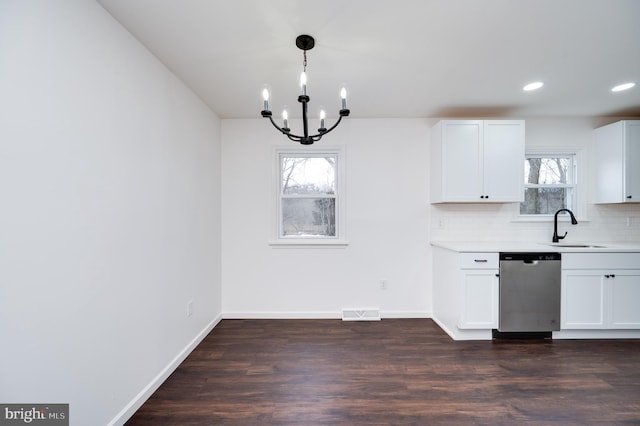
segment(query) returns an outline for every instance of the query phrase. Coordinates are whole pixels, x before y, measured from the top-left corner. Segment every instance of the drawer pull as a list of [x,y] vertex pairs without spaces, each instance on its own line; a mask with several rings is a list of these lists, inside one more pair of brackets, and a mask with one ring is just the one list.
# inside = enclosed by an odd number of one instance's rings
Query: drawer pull
[[486,259],[474,259],[474,262],[479,263],[486,263],[489,261]]

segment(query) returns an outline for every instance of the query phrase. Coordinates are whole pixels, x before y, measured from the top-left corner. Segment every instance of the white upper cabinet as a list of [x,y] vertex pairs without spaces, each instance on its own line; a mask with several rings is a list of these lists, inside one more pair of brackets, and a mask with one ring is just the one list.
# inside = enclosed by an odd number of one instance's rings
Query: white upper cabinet
[[488,203],[495,202],[524,202],[524,166],[525,144],[525,124],[523,120],[444,120],[439,122],[431,129],[431,203],[460,202]]
[[595,169],[595,203],[640,203],[640,142],[640,120],[624,120],[594,130],[595,155],[594,159]]

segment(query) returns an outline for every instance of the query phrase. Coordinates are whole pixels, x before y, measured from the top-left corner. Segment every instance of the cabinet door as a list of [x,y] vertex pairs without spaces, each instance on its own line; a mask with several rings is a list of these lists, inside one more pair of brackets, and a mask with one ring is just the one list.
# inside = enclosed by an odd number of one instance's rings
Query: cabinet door
[[605,282],[607,286],[608,306],[608,315],[607,327],[617,329],[640,329],[640,271],[623,271],[617,270],[610,274],[605,274]]
[[474,120],[457,120],[453,121],[444,121],[442,129],[442,149],[443,163],[442,167],[443,181],[443,200],[453,202],[481,201],[480,197],[482,193],[481,145],[483,128],[482,121]]
[[518,120],[491,120],[484,122],[483,164],[484,172],[484,186],[483,193],[485,202],[524,202],[524,169],[525,147],[525,132],[524,121]]
[[498,269],[494,270],[464,270],[463,275],[462,300],[462,308],[459,328],[464,329],[490,329],[498,327]]
[[633,120],[625,123],[626,127],[625,132],[626,136],[625,147],[625,183],[624,202],[640,202],[640,167],[637,166],[640,164],[640,120]]
[[604,279],[605,271],[593,270],[565,270],[562,274],[561,309],[561,329],[600,329],[605,328],[604,297],[605,296],[604,285]]
[[640,120],[628,120],[613,123],[599,128],[594,131],[595,150],[594,154],[595,162],[595,203],[640,203],[640,169],[636,166],[640,160]]
[[595,203],[621,203],[624,197],[623,190],[623,182],[624,178],[622,164],[624,153],[624,146],[623,142],[624,134],[622,123],[618,122],[607,125],[594,130],[595,186]]

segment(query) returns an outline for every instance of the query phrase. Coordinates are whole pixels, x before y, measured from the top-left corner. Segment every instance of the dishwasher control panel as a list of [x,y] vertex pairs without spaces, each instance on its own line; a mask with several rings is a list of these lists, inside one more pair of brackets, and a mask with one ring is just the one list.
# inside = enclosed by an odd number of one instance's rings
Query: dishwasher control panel
[[542,261],[561,260],[561,253],[500,253],[499,261],[507,260],[506,261],[512,260],[531,261],[537,260]]

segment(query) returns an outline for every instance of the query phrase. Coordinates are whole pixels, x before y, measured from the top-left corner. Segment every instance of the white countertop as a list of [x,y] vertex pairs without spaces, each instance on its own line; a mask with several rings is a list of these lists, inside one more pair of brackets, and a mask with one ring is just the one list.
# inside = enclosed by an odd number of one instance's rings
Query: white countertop
[[[570,252],[583,253],[587,253],[591,252],[595,253],[602,252],[608,253],[617,252],[640,252],[640,242],[611,243],[607,242],[563,242],[555,244],[550,242],[474,242],[431,241],[431,245],[459,252],[561,252],[566,253]],[[577,246],[588,246],[586,247],[575,247]]]

